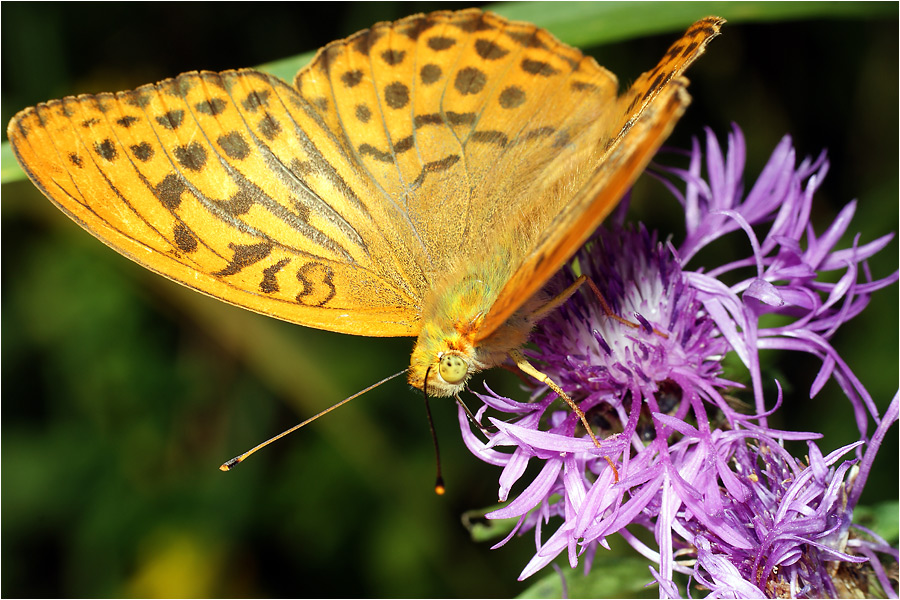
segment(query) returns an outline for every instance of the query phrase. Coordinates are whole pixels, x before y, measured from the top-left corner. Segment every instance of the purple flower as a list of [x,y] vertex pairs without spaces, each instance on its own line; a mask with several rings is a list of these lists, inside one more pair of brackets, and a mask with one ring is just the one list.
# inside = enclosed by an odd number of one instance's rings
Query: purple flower
[[[872,292],[897,281],[897,273],[873,281],[864,261],[885,246],[892,236],[844,249],[834,248],[848,226],[856,204],[850,203],[824,233],[817,237],[809,222],[812,199],[829,167],[824,155],[797,163],[791,140],[785,136],[749,193],[743,194],[744,140],[735,126],[725,154],[708,131],[705,160],[696,141],[686,169],[657,168],[682,183],[663,180],[685,209],[687,235],[681,244],[663,243],[643,226],[624,228],[621,210],[612,226],[601,230],[548,289],[560,292],[582,272],[598,285],[607,306],[586,286],[539,325],[530,357],[579,404],[602,444],[595,448],[577,417],[555,396],[538,389],[530,402],[518,402],[487,391],[475,419],[498,430],[484,443],[459,409],[464,442],[477,457],[501,467],[498,498],[506,504],[486,516],[519,519],[509,538],[533,530],[538,550],[519,578],[527,578],[565,552],[573,568],[581,558],[586,570],[608,536],[618,533],[656,566],[650,569],[664,596],[680,596],[674,573],[683,573],[718,597],[837,594],[835,564],[867,563],[887,594],[894,593],[875,553],[898,554],[882,540],[851,536],[851,515],[884,432],[897,418],[897,397],[882,418],[868,393],[827,340],[865,307]],[[837,380],[853,407],[861,440],[823,457],[813,442],[819,434],[773,430],[766,420],[782,404],[780,385],[775,400],[764,397],[759,351],[769,349],[803,351],[823,362],[809,395],[814,397],[829,378]],[[747,237],[753,255],[722,265],[688,268],[701,250],[728,233]],[[743,366],[746,386],[725,377],[723,360],[732,351]],[[799,439],[808,443],[808,465],[786,452],[783,443]],[[512,492],[533,462],[539,465],[538,473],[517,495]],[[648,547],[634,531],[644,527],[656,541]],[[827,270],[840,272],[836,284],[820,278]],[[868,436],[869,419],[877,425],[875,437]],[[616,462],[619,481],[606,459]],[[856,458],[839,462],[852,449]]]

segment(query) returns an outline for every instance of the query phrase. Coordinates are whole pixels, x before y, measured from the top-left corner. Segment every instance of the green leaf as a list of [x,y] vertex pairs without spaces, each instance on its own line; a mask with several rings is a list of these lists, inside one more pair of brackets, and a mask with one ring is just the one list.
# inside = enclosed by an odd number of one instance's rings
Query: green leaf
[[[654,598],[659,596],[658,586],[648,584],[652,579],[647,560],[641,557],[607,558],[600,559],[599,554],[589,574],[585,576],[582,568],[571,569],[567,565],[558,571],[547,569],[547,574],[518,596],[519,598]],[[564,579],[565,589],[561,586]]]
[[[661,33],[680,30],[695,20],[713,14],[725,17],[731,23],[811,18],[859,18],[896,17],[896,5],[889,3],[843,2],[647,2],[640,3],[640,11],[632,2],[509,2],[489,5],[485,8],[509,19],[527,21],[547,29],[563,42],[580,47],[596,46]],[[310,62],[316,51],[309,51],[292,57],[260,65],[259,69],[290,82],[298,70]],[[2,184],[26,178],[13,157],[8,142],[4,142],[0,151]]]
[[900,527],[900,504],[896,501],[889,501],[876,504],[872,506],[857,506],[854,511],[854,522],[864,526],[883,538],[893,545],[897,544]]
[[0,180],[4,183],[21,180],[25,178],[24,173],[16,161],[11,147],[8,142],[4,142],[0,148]]
[[492,520],[485,517],[486,514],[502,507],[502,504],[497,504],[487,508],[475,509],[464,512],[461,517],[463,525],[469,532],[473,541],[478,542],[494,542],[499,540],[506,536],[515,526],[519,519],[517,518],[499,519]]

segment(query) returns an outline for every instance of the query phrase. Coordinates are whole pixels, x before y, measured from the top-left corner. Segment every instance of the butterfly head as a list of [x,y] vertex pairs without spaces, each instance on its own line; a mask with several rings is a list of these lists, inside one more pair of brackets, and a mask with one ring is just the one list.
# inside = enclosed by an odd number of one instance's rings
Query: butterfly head
[[474,324],[467,319],[450,324],[433,321],[426,323],[420,333],[411,357],[408,381],[414,387],[425,392],[429,396],[451,397],[462,391],[470,377],[487,367],[480,359],[480,353],[473,338],[477,329]]
[[459,385],[465,382],[469,375],[469,363],[463,355],[449,352],[442,354],[439,359],[437,368],[440,379],[445,383],[451,385]]
[[428,396],[434,396],[447,397],[456,395],[464,388],[470,376],[483,368],[473,355],[457,349],[448,349],[443,351],[431,352],[429,357],[423,353],[417,358],[415,351],[409,373],[409,382],[412,386],[425,391]]

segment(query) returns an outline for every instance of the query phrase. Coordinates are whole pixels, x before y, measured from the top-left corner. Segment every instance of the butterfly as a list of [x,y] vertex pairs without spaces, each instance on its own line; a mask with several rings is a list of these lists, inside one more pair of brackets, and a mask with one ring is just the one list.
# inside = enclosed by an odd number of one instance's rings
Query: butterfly
[[290,85],[260,71],[191,72],[130,91],[63,98],[20,111],[9,123],[8,136],[16,158],[32,182],[71,219],[118,252],[153,271],[212,297],[282,320],[339,333],[417,338],[407,373],[409,384],[433,396],[455,396],[473,374],[512,359],[524,366],[520,351],[536,322],[559,302],[542,294],[544,284],[586,240],[638,176],[690,103],[682,74],[718,33],[724,20],[710,16],[693,24],[652,70],[643,74],[620,96],[616,77],[578,50],[562,44],[545,30],[475,9],[417,15],[367,29],[322,48]]

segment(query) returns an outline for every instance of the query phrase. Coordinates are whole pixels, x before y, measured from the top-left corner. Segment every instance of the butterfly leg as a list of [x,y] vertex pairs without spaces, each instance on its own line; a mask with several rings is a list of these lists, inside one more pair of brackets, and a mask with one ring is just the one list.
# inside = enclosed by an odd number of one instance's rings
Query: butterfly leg
[[[576,284],[583,278],[585,278],[589,286],[597,298],[606,316],[612,318],[629,327],[636,328],[641,328],[640,324],[632,322],[616,314],[610,307],[602,294],[592,279],[587,278],[584,274],[576,280]],[[652,332],[664,338],[668,339],[668,335],[654,327]]]
[[458,394],[455,397],[457,402],[463,409],[466,414],[469,421],[471,423],[478,428],[485,437],[490,438],[490,434],[495,433],[499,430],[492,426],[489,428],[484,426],[476,420],[474,415],[463,401]]
[[[520,370],[536,379],[551,388],[558,396],[564,400],[580,419],[588,434],[596,447],[601,448],[600,443],[595,436],[589,423],[588,422],[584,413],[577,405],[550,377],[536,369],[518,349],[509,350],[509,355]],[[618,472],[610,457],[603,456],[614,473],[615,482],[618,482]],[[574,292],[576,288],[571,290],[568,295]]]
[[[532,313],[532,317],[535,322],[539,321],[551,312],[563,304],[586,282],[598,300],[605,315],[631,328],[641,328],[641,325],[628,320],[616,314],[609,305],[593,280],[585,275],[580,275],[573,283],[560,293],[545,304]],[[668,339],[668,335],[653,327],[653,333]]]
[[[533,312],[531,316],[534,322],[538,322],[551,312],[567,301],[584,283],[589,278],[585,275],[581,275],[570,285],[564,290],[546,303]],[[604,307],[607,308],[605,302],[604,300]]]

